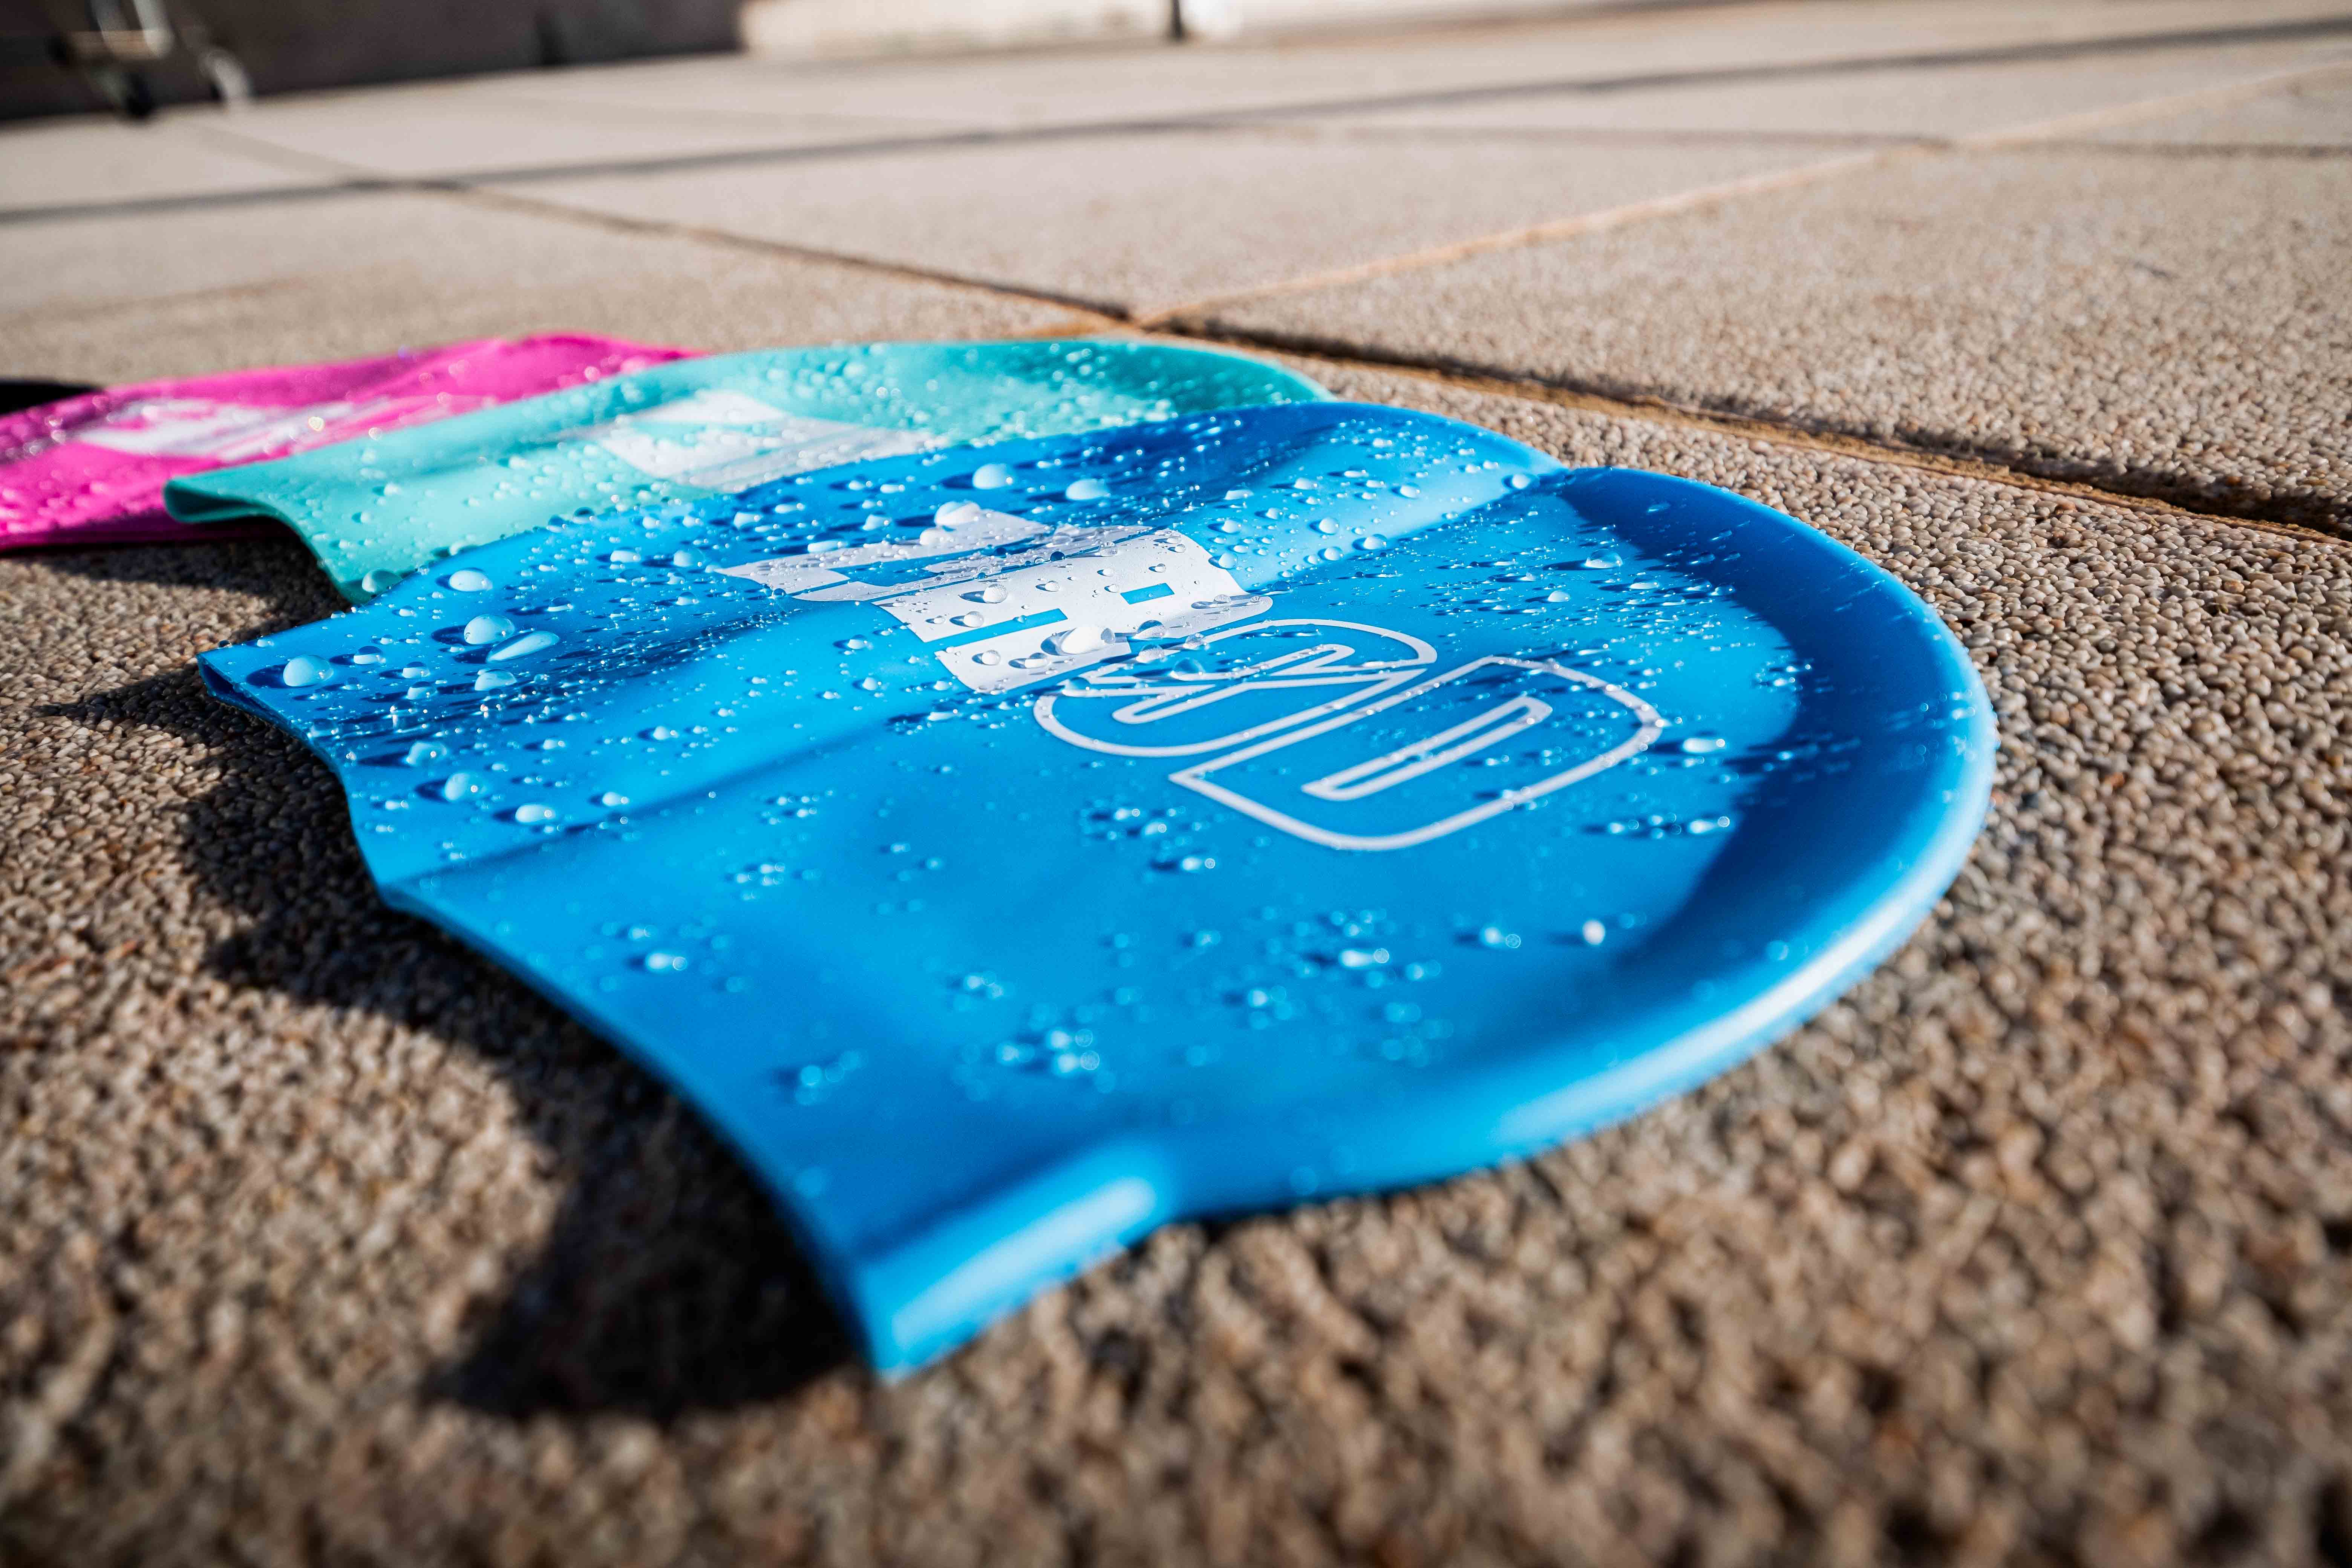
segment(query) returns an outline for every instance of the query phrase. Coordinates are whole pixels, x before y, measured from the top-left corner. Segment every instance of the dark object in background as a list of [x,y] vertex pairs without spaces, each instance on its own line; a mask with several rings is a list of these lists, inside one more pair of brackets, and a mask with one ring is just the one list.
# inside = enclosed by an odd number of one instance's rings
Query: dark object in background
[[[738,48],[740,0],[184,0],[200,10],[208,43],[233,55],[257,95]],[[75,71],[59,64],[54,44],[66,32],[88,28],[89,0],[0,0],[0,120],[115,108]],[[150,105],[202,101],[218,91],[192,60],[176,67],[139,71]]]
[[0,416],[100,390],[98,386],[92,384],[31,379],[0,379]]
[[[40,100],[76,82],[81,95],[133,121],[146,119],[157,108],[159,85],[177,98],[202,94],[234,106],[251,97],[250,81],[236,55],[217,42],[201,18],[191,14],[180,0],[44,0],[36,13],[19,0],[11,0],[0,16],[0,62],[10,79],[26,79],[45,60],[52,70],[48,94],[34,94]],[[19,82],[0,79],[11,89]]]

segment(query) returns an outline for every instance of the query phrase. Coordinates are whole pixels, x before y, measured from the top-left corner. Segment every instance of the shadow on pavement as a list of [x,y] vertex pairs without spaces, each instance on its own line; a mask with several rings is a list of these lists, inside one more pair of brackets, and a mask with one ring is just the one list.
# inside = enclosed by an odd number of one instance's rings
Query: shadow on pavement
[[[518,1417],[541,1412],[621,1411],[659,1418],[775,1399],[851,1361],[855,1347],[767,1194],[727,1147],[664,1087],[501,970],[379,900],[352,840],[341,793],[325,768],[288,737],[203,695],[197,672],[188,667],[42,711],[87,722],[153,725],[206,744],[226,776],[185,809],[181,859],[204,891],[251,918],[249,927],[209,950],[205,967],[230,985],[272,990],[300,1002],[362,1011],[458,1043],[502,1076],[532,1134],[572,1184],[542,1249],[505,1298],[467,1326],[471,1348],[429,1379],[429,1393],[475,1409]],[[341,605],[305,558],[297,572],[282,548],[107,551],[57,563],[94,575],[203,580],[268,597],[273,626],[305,621]]]
[[323,618],[349,607],[289,529],[280,524],[234,523],[217,536],[200,533],[184,542],[130,543],[98,541],[10,549],[5,558],[90,581],[205,588],[241,593],[268,601],[266,612],[231,640],[245,640]]

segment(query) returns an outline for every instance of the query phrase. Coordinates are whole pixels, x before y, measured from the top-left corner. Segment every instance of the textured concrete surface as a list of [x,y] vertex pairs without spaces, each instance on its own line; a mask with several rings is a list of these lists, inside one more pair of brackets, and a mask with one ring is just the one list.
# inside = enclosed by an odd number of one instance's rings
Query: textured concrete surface
[[202,698],[186,662],[196,649],[334,607],[289,548],[121,552],[0,563],[23,631],[9,647],[0,917],[9,952],[0,1250],[12,1441],[6,1550],[22,1562],[1114,1562],[1974,1561],[2340,1560],[2352,1522],[2352,1089],[2347,1089],[2345,726],[2352,713],[2352,549],[1360,375],[1343,389],[1442,407],[1560,452],[1698,475],[1794,510],[1898,572],[1969,641],[2000,712],[2005,748],[1991,826],[1929,927],[1822,1019],[1746,1069],[1616,1131],[1493,1175],[1216,1229],[1176,1227],[895,1388],[852,1369],[757,1194],[686,1113],[516,985],[373,901],[330,779],[285,741]]
[[1986,456],[2042,472],[2352,531],[2352,321],[2343,310],[2343,279],[2352,273],[2352,160],[2251,158],[2191,172],[2171,158],[2032,150],[1911,159],[1760,201],[1740,201],[1559,243],[1502,249],[1453,264],[1216,309],[1206,319],[1223,329],[1496,371]]
[[2146,47],[2081,58],[2021,57],[1991,64],[1915,62],[1884,69],[1857,69],[1829,60],[1669,85],[1528,91],[1333,116],[1324,122],[1400,134],[1584,132],[1631,140],[1643,134],[1734,139],[1817,138],[1825,144],[1958,136],[2211,89],[2220,82],[2257,79],[2332,59],[2352,59],[2352,25],[2338,37],[2194,49]]
[[738,169],[530,184],[530,195],[590,210],[707,226],[895,263],[930,267],[1108,307],[1146,310],[1321,270],[1771,170],[1813,154],[1780,147],[1627,148],[1598,159],[1585,150],[1440,142],[1402,145],[1321,137],[1307,127],[1092,137],[1077,142],[940,149]]
[[300,172],[168,128],[79,121],[12,127],[0,134],[0,209],[44,207],[88,201],[95,192],[118,201],[176,195],[254,191],[307,183]]
[[[1344,395],[1438,408],[1581,461],[1628,462],[1728,485],[1826,529],[1920,591],[1968,645],[1998,707],[2004,745],[1991,820],[1965,873],[1916,938],[1808,1028],[1700,1092],[1530,1163],[1415,1192],[1161,1234],[896,1386],[859,1371],[764,1200],[689,1111],[515,984],[373,899],[331,779],[287,742],[200,695],[194,654],[340,607],[292,546],[50,552],[0,563],[0,1563],[94,1564],[2294,1563],[2352,1559],[2352,543],[2244,518],[2343,524],[2352,505],[2342,98],[2322,83],[2161,114],[2151,101],[2329,57],[2340,37],[2150,47],[2129,36],[2343,16],[2340,5],[1838,0],[1252,48],[793,68],[734,59],[544,75],[278,105],[267,154],[297,174],[582,163],[834,132],[935,145],[599,178],[620,219],[572,210],[562,184],[243,196],[118,157],[111,126],[0,132],[0,170],[100,211],[0,225],[0,374],[126,379],[565,326],[709,346],[1053,330],[1072,313],[985,287],[1004,278],[1144,302],[1376,258],[1373,274],[1221,309],[1221,329],[1328,344],[1307,370]],[[1621,191],[1665,195],[1601,231],[1452,259],[1412,253],[1433,236],[1486,247]],[[1997,132],[2084,108],[2130,112],[2000,152],[1926,153],[1871,138]],[[1811,180],[1675,212],[1727,168],[1813,171]],[[150,146],[253,150],[236,121],[191,117]],[[1367,366],[1380,356],[1483,368],[1524,395]],[[940,279],[783,252],[870,245]],[[593,145],[562,129],[599,106],[619,112]],[[1937,472],[1915,446],[1974,455],[1971,472]],[[1741,429],[1643,396],[1754,415]],[[2239,520],[2131,499],[2153,489]]]
[[661,114],[707,112],[875,115],[1004,128],[1069,125],[1357,104],[1367,99],[1522,90],[1529,85],[1605,84],[1616,90],[1685,74],[1794,70],[1810,76],[1843,63],[1889,57],[1930,60],[1989,50],[2029,59],[2040,54],[2104,52],[2107,42],[2345,21],[2341,0],[2084,0],[1986,5],[1974,0],[1906,0],[1901,4],[1801,0],[1792,3],[1622,12],[1553,24],[1531,23],[1200,48],[1095,49],[1006,55],[976,70],[961,60],[874,60],[819,66],[746,59],[641,64],[624,68],[509,76],[434,89],[629,106]]
[[890,119],[778,115],[758,117],[685,112],[656,114],[552,98],[515,101],[450,92],[358,97],[346,100],[269,102],[208,128],[223,141],[265,143],[291,155],[325,160],[358,174],[427,176],[681,158],[792,147],[899,133],[910,128]]
[[[2147,97],[2327,44],[2326,35],[2263,43],[2268,30],[2352,24],[2334,0],[2114,0],[2100,5],[1809,2],[1591,16],[1570,27],[1523,23],[1364,37],[1313,37],[1235,47],[1099,49],[1007,56],[977,71],[958,59],[855,61],[823,67],[729,58],[544,71],[265,100],[235,118],[198,110],[111,139],[149,152],[150,169],[74,172],[93,152],[11,159],[0,172],[0,205],[47,205],[61,174],[68,188],[114,195],[208,187],[203,165],[228,155],[242,138],[385,174],[441,173],[669,156],[952,131],[1006,131],[1258,114],[1318,120],[1367,113],[1384,122],[1776,130],[1950,130],[2125,97]],[[1855,71],[1871,59],[1901,61],[1898,68]],[[31,181],[38,198],[13,195],[17,179]]]
[[590,331],[717,350],[844,340],[1017,335],[1048,329],[1068,313],[1029,302],[674,236],[635,234],[509,209],[488,200],[381,195],[308,200],[268,219],[268,244],[255,245],[256,215],[242,208],[104,217],[0,229],[16,268],[0,272],[0,374],[102,381],[207,373],[244,365],[382,353],[398,345],[543,331]]
[[2201,149],[2244,150],[2290,155],[2297,152],[2352,151],[2352,83],[2339,79],[2309,83],[2240,103],[2105,131],[2094,139],[2107,143],[2191,144]]

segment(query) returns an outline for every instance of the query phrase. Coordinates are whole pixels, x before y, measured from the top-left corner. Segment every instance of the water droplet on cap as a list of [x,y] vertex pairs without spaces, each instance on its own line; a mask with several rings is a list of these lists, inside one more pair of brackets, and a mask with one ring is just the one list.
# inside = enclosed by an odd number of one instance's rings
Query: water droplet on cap
[[1106,639],[1101,628],[1085,625],[1074,625],[1055,633],[1046,639],[1045,645],[1048,651],[1057,654],[1072,654],[1090,651],[1105,646]]
[[492,581],[484,572],[467,567],[453,573],[446,580],[446,585],[454,591],[467,593],[488,592],[495,586]]
[[982,466],[972,474],[971,481],[974,489],[993,489],[1008,487],[1014,481],[1011,469],[1004,464],[992,462]]
[[559,640],[555,633],[542,629],[530,632],[496,649],[488,656],[491,661],[502,661],[525,656],[552,646]]
[[324,660],[307,656],[298,656],[286,663],[279,671],[279,679],[288,688],[301,688],[326,683],[333,679],[332,668]]
[[467,645],[478,646],[499,641],[512,635],[515,629],[513,622],[506,616],[485,614],[471,618],[463,628],[463,639]]

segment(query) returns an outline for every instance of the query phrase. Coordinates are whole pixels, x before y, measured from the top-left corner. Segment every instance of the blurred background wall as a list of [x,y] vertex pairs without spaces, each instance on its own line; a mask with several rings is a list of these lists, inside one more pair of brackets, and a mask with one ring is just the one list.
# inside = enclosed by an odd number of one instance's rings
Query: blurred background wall
[[89,111],[108,106],[86,78],[56,63],[61,38],[111,29],[120,37],[159,14],[195,49],[179,48],[136,68],[156,103],[198,101],[215,94],[218,77],[200,68],[205,46],[227,51],[257,94],[740,48],[779,58],[819,58],[1100,41],[1207,40],[1332,26],[1517,16],[1641,6],[1642,0],[0,0],[0,118]]
[[[234,55],[258,94],[735,48],[740,42],[740,0],[159,0],[176,29],[204,37]],[[55,40],[109,22],[138,20],[128,0],[0,0],[0,116],[79,111],[104,107],[86,84],[52,62]],[[142,68],[160,102],[191,101],[210,96],[212,87],[191,56],[181,55]]]

